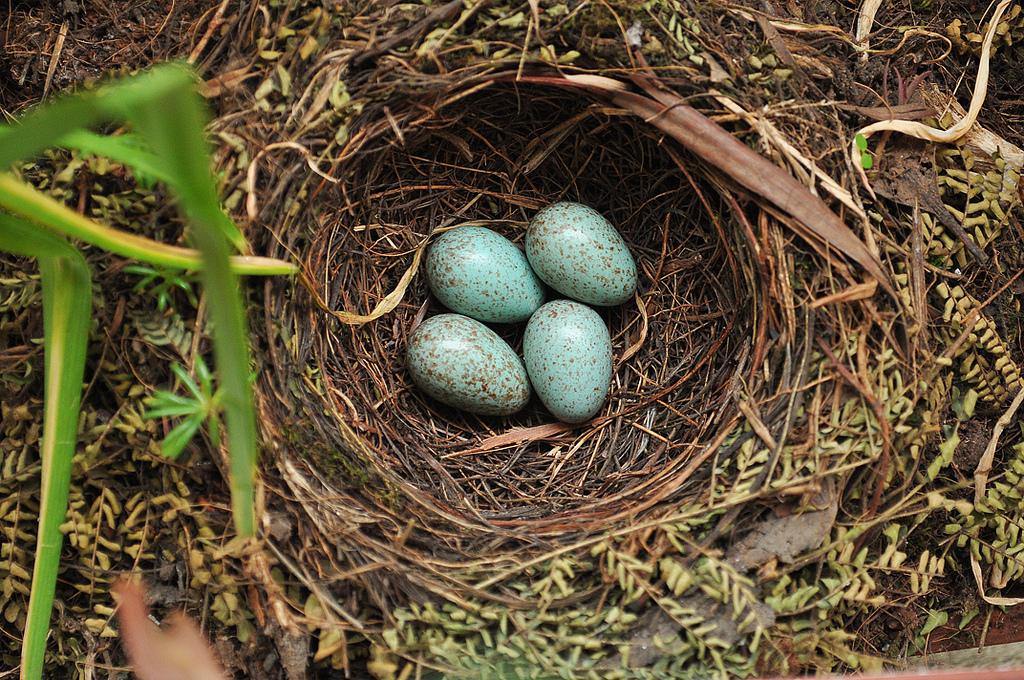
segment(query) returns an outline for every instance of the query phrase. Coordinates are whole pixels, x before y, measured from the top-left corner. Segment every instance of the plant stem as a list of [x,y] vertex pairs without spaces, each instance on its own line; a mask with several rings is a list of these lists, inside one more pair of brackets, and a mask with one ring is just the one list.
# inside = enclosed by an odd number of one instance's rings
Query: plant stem
[[249,381],[249,338],[240,291],[229,263],[229,242],[222,222],[223,214],[217,198],[214,180],[208,168],[208,148],[202,132],[207,121],[204,106],[187,71],[167,69],[160,73],[170,83],[177,79],[178,87],[165,87],[132,109],[131,118],[145,138],[176,178],[174,188],[193,226],[192,237],[202,254],[203,266],[201,275],[206,293],[211,320],[215,326],[214,349],[223,402],[229,457],[229,480],[234,523],[239,538],[255,537],[255,486],[257,475],[256,421]]
[[45,364],[44,419],[40,448],[42,466],[41,509],[30,599],[23,644],[21,677],[28,680],[39,679],[42,674],[63,536],[59,528],[66,516],[72,467],[77,437],[78,421],[91,311],[91,291],[90,274],[84,257],[63,239],[13,217],[0,215],[0,246],[9,251],[36,257],[40,266],[43,297]]
[[[81,215],[48,196],[37,191],[8,173],[0,173],[0,206],[29,220],[43,225],[62,234],[103,248],[119,255],[170,268],[193,270],[200,270],[204,264],[199,251],[164,244],[102,225]],[[235,273],[247,275],[284,275],[298,273],[298,267],[288,262],[271,258],[251,256],[236,256],[231,258],[231,268]]]

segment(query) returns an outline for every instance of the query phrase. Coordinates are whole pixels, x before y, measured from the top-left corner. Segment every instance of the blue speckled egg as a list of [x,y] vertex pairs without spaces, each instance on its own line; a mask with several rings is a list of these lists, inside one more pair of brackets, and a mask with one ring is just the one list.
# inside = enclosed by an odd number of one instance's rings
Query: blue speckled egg
[[523,363],[509,345],[491,329],[474,319],[458,314],[443,314],[426,319],[410,335],[407,350],[407,365],[414,382],[422,391],[441,402],[469,412],[484,415],[509,415],[522,409],[531,397],[530,383]]
[[523,252],[506,238],[487,228],[474,226],[461,226],[446,232],[439,237],[428,253],[425,264],[425,273],[430,289],[442,304],[453,311],[470,316],[481,321],[497,323],[514,323],[526,320],[544,302],[545,294],[542,283],[530,266]]
[[613,306],[631,300],[637,285],[637,272],[635,262],[620,234],[613,225],[597,211],[585,205],[569,202],[558,202],[537,212],[530,225],[526,237],[526,254],[532,268],[543,281],[562,294],[588,304],[600,306]]
[[556,300],[543,305],[529,320],[524,337],[524,355],[526,367],[535,391],[549,411],[564,423],[579,423],[588,420],[596,414],[608,395],[613,368],[613,359],[610,333],[601,316],[592,308],[572,300]]

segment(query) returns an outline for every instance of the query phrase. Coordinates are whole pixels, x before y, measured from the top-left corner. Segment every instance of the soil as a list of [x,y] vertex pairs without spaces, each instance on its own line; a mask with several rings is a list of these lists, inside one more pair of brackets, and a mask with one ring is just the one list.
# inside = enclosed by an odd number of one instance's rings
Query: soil
[[156,62],[188,56],[202,38],[198,21],[221,3],[210,0],[127,0],[117,2],[106,2],[99,0],[51,0],[42,2],[13,2],[10,13],[0,26],[0,109],[10,115],[50,94],[65,91],[77,85],[113,73],[124,73],[143,68]]
[[987,623],[985,614],[978,615],[960,631],[955,625],[939,627],[931,635],[929,641],[929,652],[940,652],[975,647],[983,643],[986,646],[1024,641],[1024,606],[1012,606],[1003,611],[995,607],[991,607],[991,616]]

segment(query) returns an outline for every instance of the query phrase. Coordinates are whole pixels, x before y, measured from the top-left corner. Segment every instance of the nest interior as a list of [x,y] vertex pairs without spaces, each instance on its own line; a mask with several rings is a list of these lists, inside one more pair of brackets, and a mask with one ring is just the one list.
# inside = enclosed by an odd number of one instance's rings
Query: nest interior
[[[468,96],[440,96],[437,103],[391,102],[378,123],[381,134],[344,168],[345,183],[323,185],[314,196],[313,223],[307,266],[331,308],[365,314],[398,285],[412,254],[437,229],[465,223],[485,224],[521,245],[529,219],[539,208],[556,201],[576,201],[594,207],[618,226],[637,262],[640,282],[636,301],[600,310],[612,333],[616,368],[609,399],[594,420],[577,428],[561,425],[534,398],[525,410],[507,418],[477,417],[439,404],[419,392],[403,367],[407,337],[419,318],[446,311],[431,297],[421,276],[414,277],[396,311],[367,325],[344,325],[323,311],[304,316],[298,332],[310,339],[309,354],[328,390],[330,407],[359,433],[382,467],[455,507],[470,509],[490,521],[530,521],[568,514],[580,522],[599,521],[666,491],[681,463],[701,448],[716,420],[753,322],[753,291],[744,278],[731,240],[718,218],[718,198],[690,157],[642,120],[588,98],[536,85],[494,84]],[[523,324],[494,327],[516,349],[520,349]],[[318,433],[342,446],[334,419],[320,419]]]

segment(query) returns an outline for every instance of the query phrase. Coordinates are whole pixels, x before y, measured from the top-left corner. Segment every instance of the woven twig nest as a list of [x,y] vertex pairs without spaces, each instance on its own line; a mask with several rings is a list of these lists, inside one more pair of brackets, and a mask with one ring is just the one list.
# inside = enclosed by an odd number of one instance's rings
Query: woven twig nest
[[[303,288],[279,281],[268,283],[264,317],[270,366],[257,388],[276,469],[268,481],[268,543],[303,590],[282,595],[316,639],[314,659],[348,671],[362,664],[379,678],[405,677],[431,669],[489,675],[658,677],[793,671],[802,666],[877,668],[850,649],[845,625],[864,611],[924,594],[945,569],[935,550],[908,546],[908,537],[936,529],[960,508],[954,494],[923,493],[952,458],[952,449],[935,447],[949,401],[960,394],[927,324],[922,254],[910,247],[923,231],[904,213],[879,217],[857,197],[857,173],[846,153],[849,131],[834,109],[809,107],[798,116],[752,114],[763,92],[752,86],[749,103],[716,95],[688,100],[722,121],[758,130],[760,156],[702,118],[701,126],[730,138],[721,157],[709,151],[703,135],[678,131],[697,115],[680,96],[709,94],[682,78],[659,84],[645,67],[614,72],[624,91],[599,78],[507,63],[496,71],[471,67],[438,75],[392,66],[359,69],[379,54],[362,51],[323,60],[285,125],[293,137],[318,150],[273,173],[268,190],[248,217],[271,224],[270,255],[289,253],[304,264]],[[601,312],[614,338],[615,370],[608,401],[591,421],[573,427],[559,423],[536,401],[514,417],[478,417],[438,404],[416,390],[404,366],[408,334],[425,317],[445,311],[431,297],[416,266],[436,233],[459,224],[482,224],[519,243],[534,212],[560,199],[590,204],[616,224],[638,263],[640,283],[635,301]],[[963,249],[937,231],[927,233],[931,273]],[[722,160],[731,153],[764,164],[745,175]],[[496,326],[498,333],[519,351],[522,327]],[[272,151],[276,155],[305,150],[292,142]]]
[[[792,300],[780,300],[778,282],[791,276],[750,259],[761,246],[751,228],[759,213],[742,211],[723,175],[649,123],[594,96],[546,85],[485,81],[456,85],[440,78],[365,108],[349,127],[350,140],[329,181],[313,175],[304,190],[302,259],[314,294],[268,295],[268,315],[295,333],[274,363],[287,411],[268,401],[285,497],[300,502],[312,530],[317,579],[342,579],[336,592],[323,588],[316,597],[338,598],[332,615],[342,628],[364,635],[352,622],[373,620],[376,670],[387,675],[398,656],[431,665],[473,667],[484,650],[450,656],[424,649],[402,619],[454,607],[470,616],[489,616],[508,635],[506,613],[591,609],[591,616],[610,617],[588,660],[560,652],[537,667],[639,667],[670,658],[663,652],[625,662],[621,645],[658,627],[677,635],[674,619],[632,626],[661,588],[642,585],[662,558],[698,537],[675,531],[693,522],[710,545],[747,499],[710,511],[720,474],[753,451],[753,429],[739,426],[741,411],[776,430],[792,420],[799,403],[786,393],[806,368],[808,338],[796,327]],[[602,311],[613,336],[615,371],[609,400],[591,421],[574,427],[557,422],[536,400],[514,417],[478,417],[441,405],[417,391],[404,366],[409,331],[425,316],[444,312],[411,268],[435,231],[462,223],[483,224],[520,243],[533,213],[559,199],[592,205],[618,226],[637,262],[641,280],[635,301]],[[678,669],[698,658],[713,666],[724,663],[700,642],[710,631],[726,649],[755,645],[773,616],[747,586],[717,602],[690,592],[697,616],[689,650],[670,659]],[[631,570],[594,556],[625,539],[661,543]],[[748,492],[758,491],[769,472],[766,457],[741,463]],[[396,293],[404,289],[398,306],[370,322],[363,318]],[[495,326],[516,350],[520,347],[522,327]],[[781,322],[788,335],[781,345],[768,337],[769,325]],[[821,490],[816,481],[795,493],[811,498]],[[763,380],[766,361],[785,371]],[[762,236],[782,245],[777,224]],[[812,538],[816,546],[831,526],[827,522]],[[699,551],[678,562],[681,570],[691,566]],[[719,563],[736,578],[749,566],[729,567]]]
[[[310,241],[306,267],[332,309],[369,310],[399,285],[414,253],[436,229],[464,223],[484,224],[521,244],[529,218],[541,207],[562,199],[593,205],[619,227],[637,261],[641,283],[636,301],[601,311],[612,333],[616,371],[609,401],[592,421],[576,428],[560,424],[536,400],[524,411],[509,418],[480,418],[445,407],[418,392],[405,369],[406,340],[418,319],[446,311],[430,297],[421,276],[414,276],[398,308],[375,322],[346,326],[321,311],[296,320],[299,335],[310,339],[309,359],[338,393],[327,401],[332,418],[316,418],[319,433],[338,447],[337,419],[358,432],[377,468],[396,481],[428,495],[482,530],[556,536],[601,528],[677,491],[680,462],[692,457],[718,421],[744,338],[750,336],[755,292],[746,287],[735,245],[708,209],[723,210],[713,190],[681,172],[658,131],[622,111],[552,88],[498,84],[445,105],[445,91],[424,108],[424,99],[390,101],[388,109],[403,139],[388,125],[380,139],[352,157],[343,186],[324,185],[315,195],[311,216],[319,228]],[[523,324],[495,327],[518,350]]]

